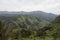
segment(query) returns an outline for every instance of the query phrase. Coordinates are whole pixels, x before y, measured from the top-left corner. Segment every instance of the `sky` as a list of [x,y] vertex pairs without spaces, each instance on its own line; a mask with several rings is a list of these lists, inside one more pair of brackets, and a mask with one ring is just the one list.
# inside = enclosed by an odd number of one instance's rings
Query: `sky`
[[0,0],[0,11],[28,11],[26,12],[33,11],[43,11],[49,13],[60,14],[60,0]]

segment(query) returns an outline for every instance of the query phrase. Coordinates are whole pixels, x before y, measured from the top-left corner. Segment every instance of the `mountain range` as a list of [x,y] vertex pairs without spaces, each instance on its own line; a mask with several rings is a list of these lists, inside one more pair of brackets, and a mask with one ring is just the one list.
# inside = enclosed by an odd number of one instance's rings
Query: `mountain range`
[[19,12],[12,12],[4,11],[0,11],[0,18],[3,17],[1,18],[5,17],[9,17],[12,18],[10,17],[14,18],[15,17],[16,18],[20,16],[21,15],[25,15],[34,16],[40,19],[41,20],[51,21],[55,19],[57,16],[57,15],[51,13],[41,12],[43,11],[38,11],[26,12],[23,11]]

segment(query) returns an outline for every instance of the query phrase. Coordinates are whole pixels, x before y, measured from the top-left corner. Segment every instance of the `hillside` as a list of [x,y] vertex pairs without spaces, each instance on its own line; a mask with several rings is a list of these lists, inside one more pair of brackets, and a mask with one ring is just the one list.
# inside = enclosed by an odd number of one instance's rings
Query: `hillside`
[[16,20],[20,27],[24,28],[28,28],[35,29],[35,30],[41,28],[42,28],[50,23],[47,21],[43,21],[37,18],[37,17],[25,15],[22,15]]
[[60,37],[60,15],[57,17],[56,18],[53,22],[52,20],[52,22],[49,26],[53,27],[51,28],[53,29],[49,32],[50,34],[51,35],[56,38],[53,39],[55,40],[59,39],[57,38]]
[[[41,13],[39,10],[38,12],[21,12],[21,13],[17,13],[15,12],[17,14],[15,14],[12,12],[13,14],[10,14],[11,12],[5,13],[3,12],[3,13],[0,13],[0,38],[1,40],[45,40],[46,39],[46,40],[49,40],[50,39],[50,40],[56,40],[56,39],[59,39],[60,40],[59,37],[60,37],[60,16],[56,17],[56,15],[50,13],[51,14],[43,12]],[[22,14],[22,13],[24,13]],[[47,19],[47,18],[49,18]],[[48,20],[48,19],[50,19]],[[50,18],[51,17],[51,18]],[[56,18],[56,19],[55,18]],[[55,19],[55,20],[54,20]],[[50,22],[51,21],[51,22]]]
[[60,24],[60,15],[57,17],[56,18],[53,22],[54,23]]

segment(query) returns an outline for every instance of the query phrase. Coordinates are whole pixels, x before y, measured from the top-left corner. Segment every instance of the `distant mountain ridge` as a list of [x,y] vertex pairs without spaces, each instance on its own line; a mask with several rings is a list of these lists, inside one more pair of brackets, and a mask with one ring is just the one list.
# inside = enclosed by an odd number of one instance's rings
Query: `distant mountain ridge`
[[0,11],[0,16],[13,17],[13,16],[16,17],[21,15],[25,15],[34,16],[42,20],[52,21],[53,20],[57,17],[57,15],[50,13],[46,13],[41,11],[37,11],[27,12],[22,11],[20,12],[12,12],[4,11]]

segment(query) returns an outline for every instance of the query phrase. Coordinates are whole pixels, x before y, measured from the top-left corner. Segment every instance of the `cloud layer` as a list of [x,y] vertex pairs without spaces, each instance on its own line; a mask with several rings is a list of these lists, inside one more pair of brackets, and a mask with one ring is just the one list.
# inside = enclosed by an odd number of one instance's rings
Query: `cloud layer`
[[55,13],[56,14],[60,14],[60,0],[0,0],[0,11],[34,11],[38,10],[48,12]]

